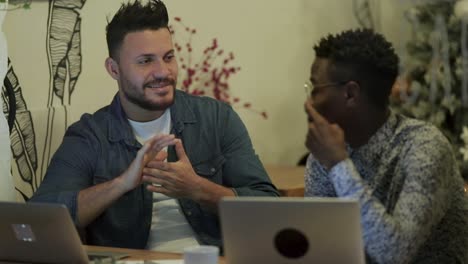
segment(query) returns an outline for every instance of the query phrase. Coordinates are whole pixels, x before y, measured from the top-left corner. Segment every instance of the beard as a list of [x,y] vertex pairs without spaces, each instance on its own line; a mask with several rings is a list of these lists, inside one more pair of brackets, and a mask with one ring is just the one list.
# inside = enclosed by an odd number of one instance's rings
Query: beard
[[[128,101],[138,106],[143,109],[151,111],[163,111],[170,107],[174,103],[175,93],[175,86],[176,82],[174,79],[164,78],[157,79],[153,81],[145,83],[142,87],[138,87],[128,80],[127,78],[123,77],[122,84],[122,88],[123,94]],[[155,89],[147,87],[154,83],[158,84],[159,83],[163,83],[167,85],[172,85],[172,93],[173,93],[171,101],[163,101],[159,103],[152,102],[152,101],[146,98],[144,93],[145,89]],[[143,91],[140,94],[139,91]]]

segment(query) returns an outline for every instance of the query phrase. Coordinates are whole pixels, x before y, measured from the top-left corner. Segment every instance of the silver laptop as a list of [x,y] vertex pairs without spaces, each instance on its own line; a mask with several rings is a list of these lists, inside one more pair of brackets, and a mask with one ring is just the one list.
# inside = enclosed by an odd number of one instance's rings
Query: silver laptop
[[54,263],[88,263],[88,257],[83,247],[80,239],[67,209],[64,205],[54,204],[24,203],[18,203],[0,202],[0,262],[5,263],[6,261],[13,262]]
[[220,214],[225,256],[228,264],[247,264],[270,263],[292,264],[307,263],[336,263],[359,264],[365,263],[365,258],[362,239],[359,205],[357,201],[334,198],[243,197],[226,197],[219,203]]

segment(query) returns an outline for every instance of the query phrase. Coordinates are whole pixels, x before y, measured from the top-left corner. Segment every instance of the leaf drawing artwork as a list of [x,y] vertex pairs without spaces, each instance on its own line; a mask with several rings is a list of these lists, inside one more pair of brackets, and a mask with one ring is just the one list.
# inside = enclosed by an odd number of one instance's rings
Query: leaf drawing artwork
[[[65,125],[64,129],[68,128],[67,113],[67,108],[71,103],[71,97],[82,69],[81,40],[81,18],[78,10],[82,8],[87,0],[49,0],[49,8],[47,34],[47,50],[50,76],[48,100],[47,104],[48,112],[46,134],[40,174],[44,175],[51,157],[51,149],[54,127],[54,122],[61,125]],[[54,100],[56,96],[60,99],[59,103],[65,112],[64,116],[65,120],[55,120],[59,118],[56,114]]]
[[[39,184],[42,179],[36,174],[37,164],[37,156],[34,126],[30,111],[28,109],[22,93],[22,89],[19,82],[18,78],[13,69],[10,59],[8,61],[8,69],[5,82],[9,82],[10,86],[13,87],[14,95],[16,103],[16,115],[11,132],[10,138],[11,142],[12,157],[15,161],[22,183],[16,183],[16,190],[20,193],[24,200],[28,199],[38,187]],[[2,87],[3,112],[8,116],[10,105],[5,86]]]

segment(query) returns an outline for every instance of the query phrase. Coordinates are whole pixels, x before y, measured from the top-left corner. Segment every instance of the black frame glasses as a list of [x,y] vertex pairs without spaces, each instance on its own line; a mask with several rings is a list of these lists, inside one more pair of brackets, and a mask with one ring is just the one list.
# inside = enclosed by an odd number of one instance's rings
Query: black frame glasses
[[309,98],[314,90],[314,89],[319,88],[323,88],[327,87],[343,85],[349,82],[350,81],[345,81],[333,82],[321,84],[315,85],[309,80],[307,80],[304,84],[304,88],[307,95]]

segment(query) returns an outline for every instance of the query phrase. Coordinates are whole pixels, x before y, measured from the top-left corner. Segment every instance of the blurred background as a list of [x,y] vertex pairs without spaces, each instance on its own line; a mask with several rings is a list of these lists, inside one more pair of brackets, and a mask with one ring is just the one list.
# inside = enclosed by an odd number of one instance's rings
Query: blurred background
[[[239,1],[217,0],[166,0],[179,62],[179,88],[191,93],[214,97],[231,104],[245,122],[257,153],[265,164],[294,165],[307,153],[304,143],[307,125],[303,105],[306,95],[302,84],[309,78],[310,66],[314,59],[313,46],[321,37],[352,28],[367,27],[383,34],[391,42],[402,59],[401,74],[393,93],[393,105],[397,110],[432,122],[444,131],[454,147],[463,172],[468,155],[465,145],[468,138],[466,111],[468,104],[467,81],[466,22],[465,15],[468,11],[467,1],[355,0],[301,0],[289,1],[273,0]],[[66,128],[85,112],[91,113],[110,103],[117,90],[117,83],[105,72],[104,61],[107,56],[104,27],[123,1],[111,0],[11,0],[0,2],[4,19],[2,28],[7,45],[0,50],[5,67],[6,76],[2,93],[4,115],[9,122],[12,158],[11,165],[17,199],[27,199],[39,185],[52,155],[60,143]]]

